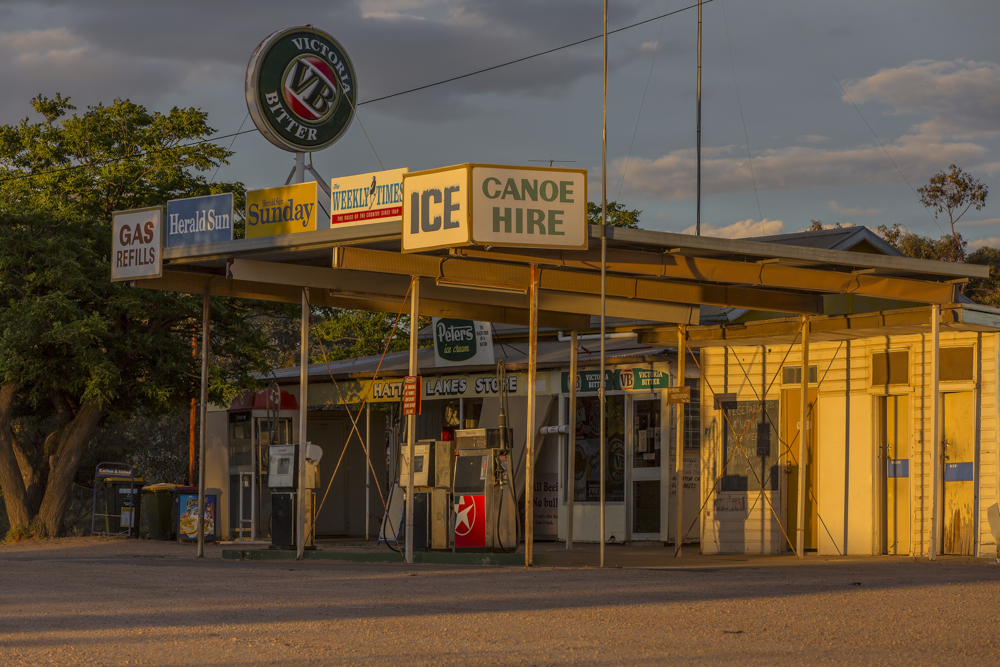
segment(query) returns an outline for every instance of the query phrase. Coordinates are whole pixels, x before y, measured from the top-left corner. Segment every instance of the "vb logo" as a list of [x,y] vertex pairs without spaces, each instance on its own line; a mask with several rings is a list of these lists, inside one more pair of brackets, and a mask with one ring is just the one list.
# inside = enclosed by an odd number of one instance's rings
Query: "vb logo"
[[282,95],[290,110],[305,122],[312,124],[322,123],[335,111],[338,92],[337,77],[331,65],[316,55],[301,55],[289,63],[282,78]]
[[461,226],[461,222],[457,215],[461,213],[460,185],[425,189],[421,192],[411,192],[410,197],[410,234],[417,234],[421,232],[435,232],[441,230],[456,229]]

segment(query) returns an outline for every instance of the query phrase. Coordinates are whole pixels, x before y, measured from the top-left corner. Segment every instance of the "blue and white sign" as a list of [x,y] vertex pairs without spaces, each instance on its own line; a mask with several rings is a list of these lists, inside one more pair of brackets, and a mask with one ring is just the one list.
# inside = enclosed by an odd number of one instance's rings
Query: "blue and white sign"
[[228,241],[233,238],[233,193],[220,194],[169,201],[167,207],[165,247],[174,247]]

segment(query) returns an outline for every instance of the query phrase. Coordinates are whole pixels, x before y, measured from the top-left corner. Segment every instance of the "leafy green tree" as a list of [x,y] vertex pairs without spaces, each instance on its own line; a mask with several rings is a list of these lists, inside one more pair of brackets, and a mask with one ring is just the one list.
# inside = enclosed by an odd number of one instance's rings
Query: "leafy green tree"
[[922,259],[930,259],[946,261],[963,261],[965,257],[965,247],[968,243],[963,240],[960,234],[954,235],[944,235],[938,240],[912,233],[897,222],[890,229],[881,224],[877,229],[877,233],[888,243],[907,256]]
[[[175,108],[163,115],[124,100],[88,108],[82,115],[66,116],[74,108],[66,97],[32,99],[41,120],[0,127],[0,483],[11,528],[30,524],[51,536],[60,533],[73,482],[92,435],[102,422],[144,414],[155,415],[182,408],[196,392],[201,370],[189,347],[192,334],[200,329],[201,297],[132,288],[125,283],[110,283],[111,212],[163,203],[168,199],[227,191],[243,192],[241,183],[211,184],[202,174],[225,163],[231,152],[202,140],[214,132],[201,110]],[[243,388],[255,386],[253,373],[267,371],[270,342],[260,330],[244,323],[260,306],[236,300],[212,299],[211,400],[224,403]]]
[[970,174],[953,164],[931,177],[928,184],[917,189],[922,204],[933,211],[936,219],[942,212],[947,214],[953,239],[964,259],[964,246],[955,230],[955,226],[968,210],[974,206],[978,211],[984,207],[988,192],[988,187]]
[[966,261],[973,264],[986,265],[990,267],[990,274],[988,278],[973,279],[966,285],[965,294],[974,301],[978,303],[995,307],[1000,307],[1000,249],[988,247],[982,247],[969,255]]
[[[607,220],[609,226],[628,228],[639,228],[639,219],[642,211],[638,209],[628,210],[625,205],[610,200],[607,205]],[[599,225],[602,223],[602,208],[600,203],[588,202],[587,212],[588,224]]]

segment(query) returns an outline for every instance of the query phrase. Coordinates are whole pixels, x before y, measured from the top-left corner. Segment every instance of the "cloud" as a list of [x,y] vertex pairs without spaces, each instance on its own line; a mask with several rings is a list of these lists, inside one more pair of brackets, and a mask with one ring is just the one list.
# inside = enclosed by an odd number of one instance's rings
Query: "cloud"
[[[784,231],[784,223],[779,220],[770,220],[766,218],[762,221],[751,219],[739,221],[729,225],[718,227],[709,223],[702,223],[701,235],[724,238],[741,238],[765,236],[779,234]],[[691,226],[680,232],[686,234],[694,234],[696,230],[695,226]]]
[[967,251],[971,253],[984,247],[996,248],[1000,249],[1000,238],[993,237],[968,242]]
[[[873,143],[844,148],[825,148],[798,146],[764,150],[753,158],[753,174],[758,190],[772,190],[823,187],[839,187],[902,182],[901,176],[880,145]],[[631,193],[663,200],[689,199],[695,196],[696,155],[693,149],[674,150],[659,158],[652,159],[632,156],[624,189]],[[907,135],[893,142],[885,142],[886,148],[901,171],[908,175],[932,173],[943,164],[975,165],[987,155],[986,147],[972,142],[946,142],[937,137],[925,135]],[[749,162],[740,146],[702,149],[703,194],[712,195],[750,191],[753,187]],[[617,158],[611,165],[618,179],[625,165],[625,158]]]
[[951,61],[917,60],[900,67],[881,69],[873,75],[848,83],[845,87],[848,96],[857,104],[875,100],[888,106],[891,114],[918,114],[932,118],[918,126],[921,133],[968,138],[1000,134],[1000,114],[996,113],[1000,105],[1000,64],[961,59]]
[[816,135],[811,134],[807,135],[803,135],[797,139],[802,143],[813,144],[823,143],[829,140],[829,137],[822,135]]
[[844,208],[835,201],[830,201],[828,204],[828,208],[832,211],[839,214],[844,215],[868,217],[878,215],[881,209],[871,208],[865,209],[854,207]]
[[961,226],[1000,226],[1000,218],[992,218],[988,219],[971,221],[962,220]]

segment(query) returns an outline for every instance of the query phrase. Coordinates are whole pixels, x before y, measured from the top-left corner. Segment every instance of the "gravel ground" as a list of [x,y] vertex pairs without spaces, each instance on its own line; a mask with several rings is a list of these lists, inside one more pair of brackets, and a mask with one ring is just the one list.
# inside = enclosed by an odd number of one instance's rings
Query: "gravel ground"
[[1000,567],[992,561],[823,560],[691,558],[679,569],[505,568],[306,562],[222,562],[219,547],[207,547],[207,560],[196,561],[190,546],[96,538],[69,538],[0,547],[0,665],[179,665],[476,664],[722,664],[997,664],[1000,660]]

